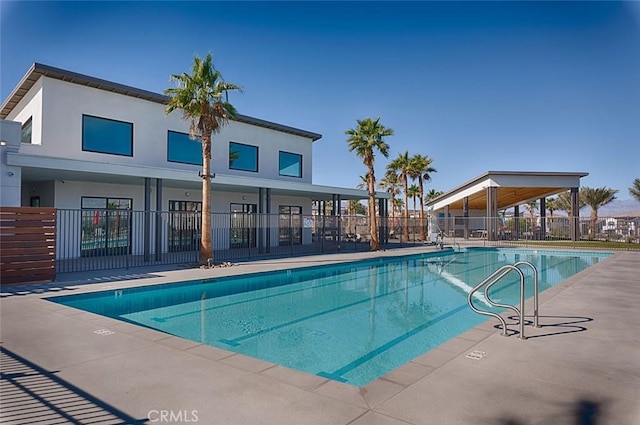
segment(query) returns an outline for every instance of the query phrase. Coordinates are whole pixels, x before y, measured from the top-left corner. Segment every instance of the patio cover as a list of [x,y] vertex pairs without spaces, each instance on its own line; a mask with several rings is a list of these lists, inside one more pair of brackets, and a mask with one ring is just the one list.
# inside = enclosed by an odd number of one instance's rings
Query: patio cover
[[589,175],[585,172],[528,172],[506,171],[489,171],[449,191],[426,203],[427,207],[435,211],[443,209],[448,206],[450,210],[456,209],[464,210],[464,199],[467,198],[469,210],[487,210],[488,200],[492,192],[496,192],[496,210],[505,209],[526,203],[530,201],[548,197],[580,186],[580,178]]

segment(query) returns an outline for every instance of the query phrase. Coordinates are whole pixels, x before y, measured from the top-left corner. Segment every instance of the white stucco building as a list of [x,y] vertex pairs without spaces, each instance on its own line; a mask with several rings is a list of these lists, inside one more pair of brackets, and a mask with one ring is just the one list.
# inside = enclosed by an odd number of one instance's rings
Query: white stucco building
[[[157,212],[198,210],[201,198],[201,144],[188,138],[188,122],[183,121],[180,111],[165,115],[167,96],[36,63],[28,71],[1,106],[2,132],[2,205],[54,207],[61,210],[120,210]],[[366,191],[312,184],[312,164],[313,144],[321,138],[320,134],[239,114],[212,139],[212,213],[231,214],[292,214],[299,218],[301,230],[294,235],[296,244],[311,243],[311,231],[302,231],[303,217],[312,215],[312,201],[331,201],[338,206],[342,200],[367,198]],[[255,233],[234,238],[230,229],[229,238],[215,237],[218,248],[232,247],[234,243],[254,244],[262,237],[264,246],[276,246],[283,237],[275,231],[265,235]],[[167,249],[170,232],[160,226],[148,236],[141,236],[152,249]],[[80,239],[84,240],[86,235],[79,235],[73,255],[80,255]],[[143,242],[134,240],[130,242],[134,253]],[[94,212],[96,226],[104,217]],[[129,233],[136,235],[137,231],[132,228]],[[134,218],[130,226],[137,226]]]

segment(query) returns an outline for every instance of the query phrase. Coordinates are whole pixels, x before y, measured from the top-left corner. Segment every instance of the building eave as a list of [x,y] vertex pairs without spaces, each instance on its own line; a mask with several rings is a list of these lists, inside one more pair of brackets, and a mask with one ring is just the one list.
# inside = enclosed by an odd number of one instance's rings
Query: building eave
[[[165,105],[168,103],[169,97],[164,95],[82,74],[38,63],[34,63],[3,103],[0,108],[0,119],[5,119],[37,81],[42,77],[46,77],[94,88]],[[257,126],[295,135],[316,141],[322,137],[320,134],[264,120],[246,115],[238,114],[233,121]]]

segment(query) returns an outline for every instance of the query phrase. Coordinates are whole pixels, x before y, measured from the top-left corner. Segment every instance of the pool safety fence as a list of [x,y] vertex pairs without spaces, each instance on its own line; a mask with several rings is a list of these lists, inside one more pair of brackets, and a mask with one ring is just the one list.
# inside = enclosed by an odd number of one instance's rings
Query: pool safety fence
[[[166,265],[197,266],[201,242],[201,212],[140,210],[110,209],[56,209],[55,268],[58,273]],[[211,231],[213,247],[213,262],[229,262],[268,258],[369,250],[371,237],[368,216],[299,214],[211,213]],[[530,218],[526,217],[507,218],[465,217],[429,217],[424,218],[412,217],[378,217],[377,230],[382,248],[415,246],[434,243],[436,236],[444,237],[445,244],[450,245],[464,241],[496,245],[509,245],[537,241],[570,241],[576,232],[579,240],[617,241],[629,249],[640,249],[639,236],[640,218],[599,218],[594,222],[588,218],[572,220],[565,217]]]

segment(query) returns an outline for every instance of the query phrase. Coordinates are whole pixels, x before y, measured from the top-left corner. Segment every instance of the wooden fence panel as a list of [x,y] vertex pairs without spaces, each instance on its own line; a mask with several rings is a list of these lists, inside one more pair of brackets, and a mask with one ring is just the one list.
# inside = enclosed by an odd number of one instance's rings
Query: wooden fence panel
[[27,283],[50,281],[55,279],[56,213],[56,208],[10,207],[0,207],[0,284]]

